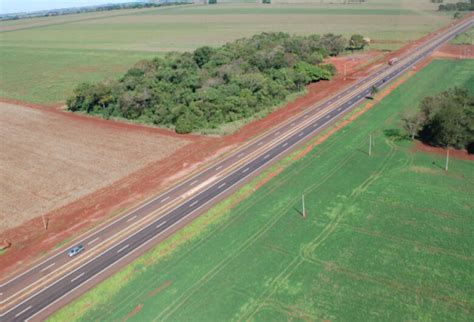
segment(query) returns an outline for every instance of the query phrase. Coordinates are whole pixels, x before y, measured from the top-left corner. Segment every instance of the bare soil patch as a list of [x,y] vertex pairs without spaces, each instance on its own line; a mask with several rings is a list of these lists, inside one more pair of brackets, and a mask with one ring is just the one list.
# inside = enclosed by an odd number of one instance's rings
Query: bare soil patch
[[50,113],[43,110],[4,103],[0,103],[0,136],[2,154],[0,156],[0,173],[2,184],[2,191],[0,199],[0,210],[1,232],[14,227],[26,221],[65,205],[93,191],[113,183],[120,178],[141,168],[148,163],[165,158],[187,144],[189,140],[156,133],[152,135],[146,131],[131,131],[124,133],[112,123],[106,125],[75,117],[71,118],[65,113]]
[[432,56],[436,58],[442,58],[463,59],[474,59],[474,45],[461,45],[445,44],[445,45],[438,49]]
[[[415,152],[419,152],[439,155],[442,156],[446,156],[446,149],[445,149],[441,147],[434,147],[426,144],[420,141],[416,141],[416,143],[413,148],[414,153]],[[450,157],[465,160],[474,161],[474,156],[473,154],[469,154],[466,150],[460,150],[450,149]]]

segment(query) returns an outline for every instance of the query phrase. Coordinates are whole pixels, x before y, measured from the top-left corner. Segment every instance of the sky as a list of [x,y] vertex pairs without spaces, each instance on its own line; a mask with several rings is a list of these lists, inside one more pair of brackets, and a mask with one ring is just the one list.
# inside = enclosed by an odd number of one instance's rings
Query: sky
[[41,10],[75,7],[94,5],[113,3],[134,2],[134,0],[0,0],[0,14],[12,13],[21,12],[27,12]]

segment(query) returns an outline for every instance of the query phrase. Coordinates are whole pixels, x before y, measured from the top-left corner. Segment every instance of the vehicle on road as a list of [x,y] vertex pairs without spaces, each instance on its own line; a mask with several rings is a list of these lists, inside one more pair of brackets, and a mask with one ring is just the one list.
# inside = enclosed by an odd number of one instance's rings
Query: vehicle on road
[[83,245],[78,245],[72,248],[68,251],[68,256],[71,257],[72,257],[78,254],[83,251],[84,248]]
[[397,63],[399,60],[397,57],[393,57],[395,58],[391,58],[388,63],[389,65],[393,65]]

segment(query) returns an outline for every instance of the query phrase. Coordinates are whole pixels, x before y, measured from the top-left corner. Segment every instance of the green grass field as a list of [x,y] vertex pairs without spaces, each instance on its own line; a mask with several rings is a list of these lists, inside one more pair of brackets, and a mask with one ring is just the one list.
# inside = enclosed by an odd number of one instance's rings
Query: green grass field
[[188,51],[204,45],[217,46],[229,41],[267,31],[281,31],[298,34],[305,34],[334,32],[349,36],[354,33],[361,33],[377,41],[371,48],[392,50],[400,47],[408,41],[416,39],[448,23],[452,20],[451,15],[436,12],[436,6],[420,1],[390,0],[380,0],[362,5],[299,4],[266,6],[251,4],[226,4],[214,6],[184,6],[141,10],[129,10],[0,22],[0,97],[44,104],[63,103],[77,83],[118,76],[137,61],[170,51]]
[[463,45],[473,45],[474,43],[474,28],[470,28],[469,30],[455,37],[451,42],[452,44]]
[[[292,320],[348,320],[352,321],[417,320],[471,320],[474,307],[473,287],[474,261],[473,243],[474,215],[474,162],[452,159],[449,172],[443,171],[444,157],[415,152],[411,142],[397,135],[400,111],[413,108],[424,96],[432,95],[453,86],[466,86],[474,93],[473,60],[467,61],[435,61],[415,75],[375,106],[296,162],[288,156],[238,192],[130,265],[52,317],[52,321],[71,320],[121,320],[127,317],[136,321],[215,321],[238,320],[267,321]],[[286,166],[285,170],[253,193],[256,183],[280,166]],[[368,157],[368,139],[371,132],[375,139],[373,155]],[[302,193],[306,199],[307,220],[300,215]],[[243,198],[242,202],[228,211],[229,205]]]

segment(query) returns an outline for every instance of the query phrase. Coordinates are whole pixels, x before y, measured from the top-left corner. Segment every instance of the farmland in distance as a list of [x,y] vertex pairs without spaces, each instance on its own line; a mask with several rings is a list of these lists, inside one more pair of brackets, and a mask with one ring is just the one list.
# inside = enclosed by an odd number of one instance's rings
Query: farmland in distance
[[0,98],[50,105],[63,104],[76,85],[85,81],[91,82],[116,77],[141,59],[146,59],[172,51],[188,51],[204,45],[216,46],[232,40],[262,32],[280,31],[297,34],[343,33],[346,37],[354,33],[360,33],[373,39],[372,49],[385,50],[394,50],[446,24],[452,19],[451,15],[437,12],[435,5],[419,1],[380,0],[363,5],[293,4],[265,6],[245,3],[210,6],[185,6],[137,10],[130,10],[0,22]]

